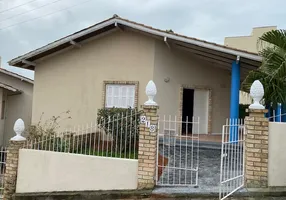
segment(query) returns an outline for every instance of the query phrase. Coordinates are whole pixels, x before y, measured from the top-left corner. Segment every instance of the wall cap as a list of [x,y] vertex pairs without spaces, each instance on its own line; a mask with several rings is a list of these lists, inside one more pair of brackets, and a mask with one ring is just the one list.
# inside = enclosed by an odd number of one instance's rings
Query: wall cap
[[17,119],[14,125],[14,131],[16,134],[16,136],[15,136],[9,140],[13,141],[24,141],[27,139],[23,137],[22,134],[25,130],[25,126],[24,121],[20,118],[18,119]]
[[264,88],[262,84],[259,80],[255,80],[251,86],[250,91],[250,96],[251,96],[253,100],[253,104],[252,104],[248,107],[251,109],[265,109],[265,108],[261,103],[260,105],[260,101],[263,99],[264,93]]
[[154,101],[154,97],[155,97],[157,93],[157,89],[155,83],[151,80],[150,80],[147,85],[146,88],[146,94],[148,97],[148,101],[145,102],[144,105],[155,106],[158,104]]
[[268,109],[246,109],[246,112],[249,113],[268,113]]

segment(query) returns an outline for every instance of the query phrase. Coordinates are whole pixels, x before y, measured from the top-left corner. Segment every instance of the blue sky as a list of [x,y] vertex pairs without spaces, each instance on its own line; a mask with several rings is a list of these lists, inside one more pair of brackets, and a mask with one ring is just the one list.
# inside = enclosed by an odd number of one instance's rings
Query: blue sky
[[[122,17],[158,28],[165,30],[170,29],[178,33],[222,44],[225,36],[230,36],[249,35],[253,27],[275,25],[279,28],[286,28],[285,22],[286,14],[285,10],[286,4],[286,0],[273,0],[270,4],[269,0],[179,0],[91,0],[0,0],[0,55],[2,58],[2,67],[31,78],[34,76],[33,71],[25,70],[8,66],[7,61],[41,46],[100,21],[110,17],[115,13]],[[2,11],[15,7],[20,6],[2,13]]]

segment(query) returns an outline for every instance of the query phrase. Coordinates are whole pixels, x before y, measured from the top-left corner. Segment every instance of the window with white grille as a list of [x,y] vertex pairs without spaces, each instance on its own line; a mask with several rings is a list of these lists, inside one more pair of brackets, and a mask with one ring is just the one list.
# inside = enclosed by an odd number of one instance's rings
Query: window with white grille
[[106,90],[105,107],[110,108],[114,107],[121,108],[130,108],[128,107],[134,108],[135,102],[135,85],[129,85],[111,84],[106,84]]

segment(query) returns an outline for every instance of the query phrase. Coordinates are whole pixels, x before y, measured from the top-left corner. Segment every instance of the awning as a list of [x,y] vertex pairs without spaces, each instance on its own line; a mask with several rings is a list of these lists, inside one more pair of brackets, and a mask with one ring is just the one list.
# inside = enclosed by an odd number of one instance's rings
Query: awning
[[6,89],[7,90],[13,93],[14,94],[21,94],[22,92],[22,91],[9,85],[5,84],[0,82],[0,88]]

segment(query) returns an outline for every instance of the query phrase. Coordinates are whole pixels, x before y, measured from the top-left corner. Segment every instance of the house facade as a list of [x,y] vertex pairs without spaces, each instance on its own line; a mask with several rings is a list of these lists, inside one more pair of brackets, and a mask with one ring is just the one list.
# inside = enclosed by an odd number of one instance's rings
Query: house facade
[[33,80],[27,78],[4,69],[0,67],[0,106],[1,110],[0,129],[0,146],[7,146],[9,141],[15,134],[13,127],[15,122],[18,118],[22,118],[27,126],[31,124],[32,110]]
[[[277,28],[277,26],[266,26],[264,27],[254,27],[252,30],[251,34],[247,36],[241,36],[225,37],[224,44],[225,45],[229,47],[237,48],[248,51],[256,53],[258,53],[259,49],[258,41],[259,37],[260,37],[265,33],[272,30],[276,30]],[[240,103],[243,104],[251,104],[252,100],[248,93],[241,91],[240,92]]]
[[155,101],[160,105],[159,115],[187,120],[192,120],[192,116],[200,117],[200,133],[221,133],[221,127],[224,123],[226,118],[233,117],[238,113],[239,85],[249,70],[255,69],[260,65],[261,59],[259,55],[235,49],[153,28],[115,16],[109,19],[24,55],[9,61],[10,65],[35,70],[35,83],[33,101],[32,123],[37,123],[41,117],[48,118],[70,110],[72,119],[62,121],[61,128],[71,130],[77,125],[81,126],[96,120],[97,110],[103,107],[140,107],[146,100],[145,87],[149,80],[154,80],[158,91]]
[[277,30],[277,26],[266,26],[264,27],[254,27],[252,30],[251,34],[247,36],[239,36],[225,37],[224,43],[226,46],[238,48],[244,50],[251,52],[258,53],[259,49],[258,42],[258,38],[260,37],[265,33],[272,30]]

